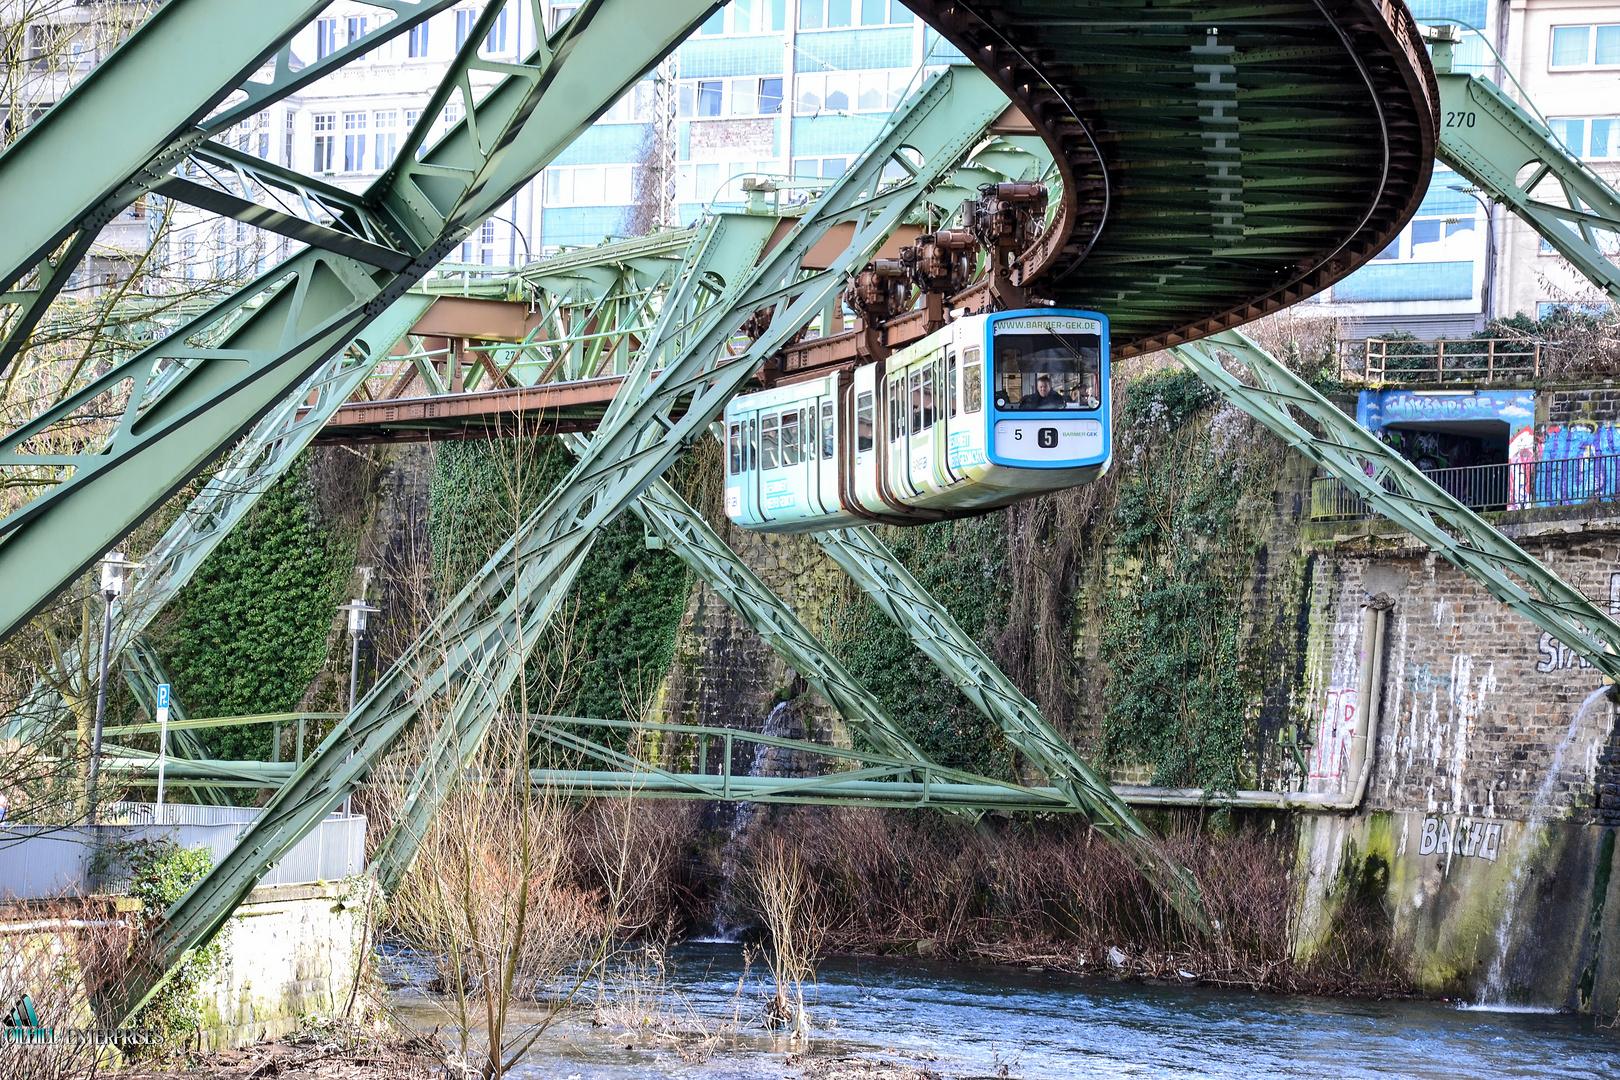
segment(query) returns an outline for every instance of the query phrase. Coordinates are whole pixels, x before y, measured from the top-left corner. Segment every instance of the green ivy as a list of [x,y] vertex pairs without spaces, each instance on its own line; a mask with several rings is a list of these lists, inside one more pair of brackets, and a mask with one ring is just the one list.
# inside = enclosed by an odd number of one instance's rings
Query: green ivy
[[[165,910],[213,869],[213,851],[204,845],[188,850],[167,839],[116,841],[98,855],[98,874],[112,866],[124,879],[128,894],[142,902],[142,916],[146,929],[139,939],[145,943],[161,924]],[[172,1035],[189,1032],[203,1022],[202,1007],[197,992],[200,985],[220,970],[228,937],[228,924],[210,943],[183,961],[160,989],[129,1022],[133,1027],[156,1028]]]
[[[1012,753],[999,727],[975,708],[943,673],[913,646],[907,633],[864,596],[842,602],[833,610],[838,654],[855,677],[873,692],[888,712],[930,758],[941,765],[1011,779]],[[1006,604],[1004,514],[993,515],[904,529],[886,529],[884,539],[907,567],[970,636],[981,640],[987,628],[998,625]]]
[[[327,636],[355,561],[357,535],[352,523],[322,521],[311,489],[307,453],[264,495],[242,523],[225,538],[175,600],[171,619],[158,636],[159,646],[189,712],[195,716],[255,715],[293,710],[327,659]],[[271,745],[268,725],[212,729],[200,735],[212,756],[230,759],[267,758]]]
[[1110,675],[1104,733],[1108,756],[1153,765],[1155,784],[1237,788],[1251,688],[1241,660],[1242,584],[1249,568],[1237,515],[1244,484],[1229,462],[1214,457],[1198,422],[1213,405],[1213,394],[1191,373],[1177,371],[1142,378],[1128,387],[1124,429],[1132,439],[1119,485],[1114,543],[1123,557],[1104,598],[1101,647]]
[[[566,680],[562,702],[530,701],[531,707],[599,718],[639,718],[639,710],[662,681],[671,662],[690,584],[684,562],[670,552],[646,548],[643,525],[628,511],[601,529],[577,577],[570,597],[572,649],[576,659]],[[439,448],[430,496],[430,532],[436,564],[449,596],[511,536],[516,524],[565,476],[572,460],[556,439],[547,437],[447,444]],[[547,686],[546,679],[535,678],[532,685]]]

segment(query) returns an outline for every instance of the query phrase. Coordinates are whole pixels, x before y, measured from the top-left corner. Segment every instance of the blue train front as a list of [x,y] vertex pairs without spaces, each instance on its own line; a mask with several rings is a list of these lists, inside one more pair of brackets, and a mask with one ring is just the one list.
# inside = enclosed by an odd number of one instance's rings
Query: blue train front
[[809,532],[879,521],[908,525],[964,516],[1092,481],[1107,471],[1111,458],[1108,321],[1102,313],[1038,308],[965,317],[881,361],[825,377],[737,397],[725,409],[726,514],[744,528],[770,532]]

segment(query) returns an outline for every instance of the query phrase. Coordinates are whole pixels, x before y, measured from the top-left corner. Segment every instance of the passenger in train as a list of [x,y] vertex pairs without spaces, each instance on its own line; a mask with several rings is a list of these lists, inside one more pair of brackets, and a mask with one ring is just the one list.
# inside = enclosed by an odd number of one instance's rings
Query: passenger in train
[[1061,409],[1065,407],[1065,400],[1063,396],[1053,391],[1051,375],[1043,371],[1037,375],[1034,392],[1023,395],[1019,402],[1018,409]]

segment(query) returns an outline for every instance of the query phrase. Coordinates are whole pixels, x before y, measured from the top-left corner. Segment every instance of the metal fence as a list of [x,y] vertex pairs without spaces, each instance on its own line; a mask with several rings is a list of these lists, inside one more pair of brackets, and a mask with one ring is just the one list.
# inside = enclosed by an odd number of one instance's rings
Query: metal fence
[[[95,826],[36,825],[0,825],[0,901],[45,899],[87,895],[114,887],[116,882],[98,878],[97,851],[113,843],[166,838],[185,848],[210,847],[216,864],[229,853],[262,812],[259,808],[219,807],[165,804],[160,815],[153,805],[120,803],[109,806],[103,823]],[[267,873],[260,885],[275,885],[339,880],[364,869],[366,819],[359,815],[332,814]]]
[[[1620,501],[1620,456],[1592,456],[1584,457],[1425,470],[1425,475],[1458,501],[1474,510],[1516,510]],[[1371,517],[1374,513],[1369,504],[1335,477],[1313,479],[1311,493],[1311,518],[1320,520]]]
[[1338,342],[1338,376],[1342,381],[1376,383],[1413,383],[1429,385],[1468,383],[1517,382],[1541,377],[1544,346],[1540,343],[1509,339],[1412,340],[1368,338]]

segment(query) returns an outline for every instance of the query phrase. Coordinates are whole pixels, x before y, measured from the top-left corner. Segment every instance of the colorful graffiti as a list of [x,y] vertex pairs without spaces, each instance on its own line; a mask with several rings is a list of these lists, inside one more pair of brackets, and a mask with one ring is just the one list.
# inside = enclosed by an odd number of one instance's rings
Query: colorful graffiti
[[[1537,653],[1539,658],[1535,669],[1542,673],[1576,669],[1590,669],[1593,665],[1549,633],[1543,632],[1537,642]],[[1610,615],[1620,616],[1620,571],[1609,574],[1608,597],[1608,611]]]
[[1534,424],[1535,396],[1531,390],[1442,393],[1395,390],[1375,391],[1369,390],[1360,392],[1357,408],[1357,421],[1369,430],[1378,431],[1391,424],[1497,421],[1505,423],[1512,433]]

